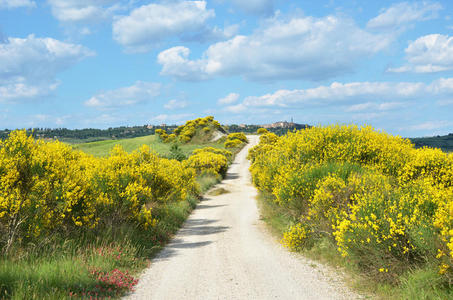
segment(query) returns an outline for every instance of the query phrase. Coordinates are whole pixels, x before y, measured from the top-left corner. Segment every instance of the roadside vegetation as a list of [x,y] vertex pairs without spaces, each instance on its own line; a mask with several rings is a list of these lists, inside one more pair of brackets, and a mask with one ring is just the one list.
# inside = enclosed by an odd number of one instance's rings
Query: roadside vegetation
[[196,149],[203,147],[211,147],[224,149],[224,144],[220,141],[201,143],[189,143],[185,144],[179,143],[163,143],[157,135],[150,135],[148,136],[117,140],[109,140],[85,143],[70,144],[74,148],[72,149],[81,150],[97,157],[103,157],[108,156],[110,152],[114,147],[116,145],[121,145],[126,152],[131,152],[138,149],[141,145],[147,145],[153,151],[162,157],[170,157],[174,151],[180,151],[186,158]]
[[143,140],[129,142],[131,152],[127,152],[121,145],[115,145],[108,155],[93,156],[58,141],[48,142],[35,139],[24,131],[13,131],[0,145],[0,298],[25,299],[116,298],[131,290],[137,281],[137,273],[147,266],[149,260],[170,238],[182,224],[203,193],[224,176],[237,148],[232,151],[212,147],[208,144],[199,143],[190,156],[176,145],[169,145],[168,156],[184,155],[170,159],[158,154],[145,144],[134,151]]
[[370,127],[342,126],[312,127],[279,137],[272,133],[261,132],[260,144],[250,150],[249,157],[252,162],[251,170],[253,181],[261,192],[260,204],[263,217],[282,238],[282,243],[290,249],[338,266],[343,266],[357,275],[356,285],[361,289],[389,299],[452,299],[453,293],[453,156],[438,149],[424,148],[418,149],[408,140],[375,131]]

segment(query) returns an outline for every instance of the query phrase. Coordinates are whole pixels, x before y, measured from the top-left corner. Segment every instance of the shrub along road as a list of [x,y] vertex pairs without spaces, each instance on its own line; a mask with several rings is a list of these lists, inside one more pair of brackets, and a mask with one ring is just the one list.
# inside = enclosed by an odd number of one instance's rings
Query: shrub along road
[[237,155],[224,180],[216,188],[222,188],[230,192],[215,196],[208,196],[200,203],[174,238],[153,261],[150,267],[142,275],[134,293],[126,297],[130,299],[354,299],[360,297],[347,289],[337,274],[296,254],[288,252],[265,230],[263,222],[259,220],[259,214],[255,199],[257,192],[252,185],[248,169],[250,164],[246,158],[249,148],[257,144],[259,136],[248,136],[249,144]]

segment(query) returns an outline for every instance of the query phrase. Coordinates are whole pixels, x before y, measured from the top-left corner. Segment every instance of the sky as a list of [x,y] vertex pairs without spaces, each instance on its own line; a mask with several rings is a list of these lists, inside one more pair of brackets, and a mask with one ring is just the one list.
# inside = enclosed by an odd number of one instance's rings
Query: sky
[[0,128],[10,129],[35,127],[58,128],[102,128],[151,124],[180,124],[187,120],[212,115],[223,124],[262,124],[286,120],[309,125],[348,124],[369,125],[392,134],[408,137],[440,135],[453,132],[453,3],[449,1],[384,1],[334,0],[304,1],[263,0],[153,1],[127,0],[0,0]]

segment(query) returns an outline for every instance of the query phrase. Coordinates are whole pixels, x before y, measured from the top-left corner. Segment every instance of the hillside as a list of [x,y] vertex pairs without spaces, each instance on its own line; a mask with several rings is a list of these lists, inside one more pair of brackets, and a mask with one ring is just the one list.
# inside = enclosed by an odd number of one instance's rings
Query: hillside
[[[161,142],[157,135],[149,135],[147,136],[117,140],[107,140],[85,143],[76,143],[71,145],[74,149],[81,150],[89,154],[91,154],[97,157],[107,156],[116,144],[121,145],[126,152],[131,152],[139,148],[143,145],[147,145],[153,150],[161,156],[169,156],[172,143],[165,143]],[[190,154],[193,150],[204,147],[224,148],[222,142],[211,142],[207,143],[192,143],[184,144],[179,146],[184,155]]]
[[439,148],[445,151],[449,152],[453,152],[453,133],[450,133],[450,134],[442,136],[427,137],[415,138],[410,138],[410,139],[414,144],[416,148],[420,148],[424,146],[435,148]]
[[[174,130],[177,126],[176,125],[168,126],[164,124],[157,126],[158,125],[128,126],[123,126],[104,129],[87,128],[81,129],[55,128],[30,128],[26,129],[27,133],[35,138],[46,139],[46,140],[55,139],[68,143],[83,143],[103,140],[118,139],[130,138],[151,135],[155,133],[155,130],[160,129]],[[0,139],[3,140],[7,138],[12,131],[8,129],[0,130]]]

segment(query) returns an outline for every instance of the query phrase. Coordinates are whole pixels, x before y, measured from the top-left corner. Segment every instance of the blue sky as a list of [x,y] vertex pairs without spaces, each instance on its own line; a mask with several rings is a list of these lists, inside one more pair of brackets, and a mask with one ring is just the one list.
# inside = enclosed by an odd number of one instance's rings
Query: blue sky
[[224,124],[238,123],[259,124],[292,119],[297,123],[320,124],[345,123],[368,124],[393,134],[405,136],[427,136],[453,132],[453,3],[449,1],[369,1],[347,0],[291,1],[272,0],[152,1],[128,0],[121,1],[99,0],[0,0],[0,128],[48,127],[87,128],[104,128],[125,125],[181,123],[188,119],[211,115]]

